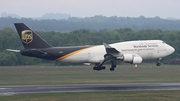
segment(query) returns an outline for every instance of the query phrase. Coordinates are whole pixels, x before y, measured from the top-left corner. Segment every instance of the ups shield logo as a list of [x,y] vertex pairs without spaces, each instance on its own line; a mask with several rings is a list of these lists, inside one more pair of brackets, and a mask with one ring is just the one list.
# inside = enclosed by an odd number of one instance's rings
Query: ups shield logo
[[31,30],[24,30],[24,32],[23,30],[21,34],[23,35],[21,35],[22,41],[23,42],[26,44],[28,44],[32,42],[33,40],[33,34]]

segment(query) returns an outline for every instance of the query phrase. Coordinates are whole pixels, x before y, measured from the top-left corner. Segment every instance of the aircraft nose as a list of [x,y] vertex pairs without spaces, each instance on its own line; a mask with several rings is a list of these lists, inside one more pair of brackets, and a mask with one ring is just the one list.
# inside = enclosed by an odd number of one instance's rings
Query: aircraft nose
[[173,46],[168,45],[166,47],[168,53],[171,54],[176,50],[172,47]]

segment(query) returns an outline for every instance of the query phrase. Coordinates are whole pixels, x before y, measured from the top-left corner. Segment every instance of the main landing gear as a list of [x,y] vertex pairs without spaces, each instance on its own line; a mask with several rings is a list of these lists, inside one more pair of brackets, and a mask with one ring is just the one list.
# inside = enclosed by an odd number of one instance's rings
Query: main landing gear
[[[96,64],[93,68],[93,70],[101,71],[99,70],[105,70],[107,68],[105,66],[101,66],[98,64]],[[116,65],[117,64],[113,63],[111,65],[110,71],[114,71],[116,67]]]
[[114,71],[115,67],[116,69],[116,64],[114,59],[111,63],[111,66],[110,71]]
[[94,65],[93,70],[97,70],[98,71],[103,70],[107,67],[103,66],[104,63],[111,63],[111,66],[110,71],[114,71],[114,70],[116,67],[116,57],[112,56],[114,55],[109,54],[105,54],[104,56],[104,60],[99,63],[95,64],[95,67]]
[[[99,67],[101,66],[96,66],[96,64],[93,68],[93,70],[98,70],[96,71],[105,70],[107,68],[104,66]],[[114,71],[116,67],[116,65],[112,65],[110,69],[110,71]]]
[[110,71],[114,71],[114,70],[116,67],[116,65],[112,65],[110,69]]
[[105,66],[101,66],[95,65],[93,68],[93,70],[98,70],[96,71],[104,70],[107,68]]
[[104,66],[103,65],[105,61],[104,59],[101,63],[97,64],[95,64],[95,67],[94,65],[93,70],[98,70],[96,71],[105,70],[106,67]]
[[160,66],[161,64],[161,60],[160,62],[161,58],[158,58],[157,60],[157,64],[155,65]]

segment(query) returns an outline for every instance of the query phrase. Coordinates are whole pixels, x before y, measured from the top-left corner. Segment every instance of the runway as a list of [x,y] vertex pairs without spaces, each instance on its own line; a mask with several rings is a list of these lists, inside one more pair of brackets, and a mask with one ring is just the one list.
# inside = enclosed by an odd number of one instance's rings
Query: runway
[[112,91],[135,91],[152,90],[180,90],[180,83],[146,83],[144,84],[83,84],[65,85],[40,85],[22,86],[0,86],[0,96],[8,96],[18,94],[24,94],[41,93],[47,93],[64,92],[95,92]]

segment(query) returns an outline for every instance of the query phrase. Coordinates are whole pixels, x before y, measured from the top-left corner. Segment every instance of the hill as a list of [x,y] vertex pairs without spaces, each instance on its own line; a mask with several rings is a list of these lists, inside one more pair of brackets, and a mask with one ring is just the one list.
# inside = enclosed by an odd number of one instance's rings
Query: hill
[[69,19],[58,19],[60,20],[52,19],[42,19],[22,18],[21,19],[8,17],[1,17],[0,20],[0,29],[4,29],[3,28],[8,26],[14,28],[14,27],[13,23],[17,22],[21,22],[25,23],[32,28],[36,30],[54,31],[63,32],[67,32],[80,29],[98,30],[111,29],[125,28],[129,28],[133,30],[152,29],[171,30],[180,30],[180,20],[171,20],[163,19],[158,17],[150,18],[145,18],[144,16],[136,17],[138,18],[124,17],[117,17],[115,16],[111,17],[107,17],[100,15],[98,15],[98,16],[82,18],[72,17],[67,18]]

